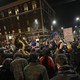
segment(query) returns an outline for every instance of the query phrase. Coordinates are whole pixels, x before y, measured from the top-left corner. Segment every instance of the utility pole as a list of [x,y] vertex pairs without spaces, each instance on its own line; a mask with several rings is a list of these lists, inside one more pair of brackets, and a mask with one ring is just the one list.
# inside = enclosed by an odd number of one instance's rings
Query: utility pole
[[45,31],[44,32],[44,27],[43,16],[42,5],[42,0],[38,0],[40,1],[40,6],[41,18],[42,25],[43,35]]

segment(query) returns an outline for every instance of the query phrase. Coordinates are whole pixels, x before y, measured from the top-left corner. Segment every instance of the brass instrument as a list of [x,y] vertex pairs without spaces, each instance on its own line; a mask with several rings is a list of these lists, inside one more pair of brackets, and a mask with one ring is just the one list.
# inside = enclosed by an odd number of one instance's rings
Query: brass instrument
[[26,39],[23,39],[25,38],[21,35],[18,35],[15,40],[15,45],[17,48],[17,44],[20,43],[22,44],[22,48],[20,49],[19,49],[23,54],[27,56],[31,54],[26,50],[25,49],[26,46],[30,46],[29,45]]

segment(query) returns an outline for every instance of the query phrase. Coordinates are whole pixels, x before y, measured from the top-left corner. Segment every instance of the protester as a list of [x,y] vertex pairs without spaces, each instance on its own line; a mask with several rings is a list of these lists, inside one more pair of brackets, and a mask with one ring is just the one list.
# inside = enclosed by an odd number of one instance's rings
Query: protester
[[11,63],[13,59],[9,58],[7,58],[3,61],[1,70],[0,75],[0,80],[14,80],[14,76],[11,70],[10,69],[10,63]]
[[[62,38],[61,37],[57,39],[57,36],[56,39],[49,37],[51,38],[47,38],[46,39],[47,35],[44,40],[44,35],[43,37],[39,37],[36,39],[30,39],[30,37],[28,41],[25,41],[28,39],[24,39],[24,38],[21,34],[15,38],[15,44],[10,43],[11,41],[10,39],[7,43],[7,40],[4,45],[0,45],[0,80],[50,80],[48,79],[55,80],[80,80],[78,74],[80,74],[80,42],[79,40],[71,42],[64,42],[66,41]],[[1,42],[1,44],[3,43],[5,42]],[[28,42],[29,41],[31,42]]]
[[55,59],[56,64],[58,69],[58,72],[56,76],[51,79],[52,80],[80,80],[80,78],[78,74],[74,71],[72,67],[68,65],[68,61],[66,55],[62,54],[58,54]]
[[78,64],[76,70],[80,75],[80,42],[77,47],[78,49]]
[[4,51],[1,47],[0,50],[0,64],[1,66],[5,58],[4,53]]
[[50,80],[54,75],[55,73],[54,70],[54,66],[55,68],[54,62],[52,58],[51,56],[50,58],[50,53],[49,49],[45,48],[44,47],[43,54],[43,55],[40,59],[40,64],[44,65],[46,67],[48,74]]
[[11,63],[11,69],[14,75],[15,80],[24,80],[24,77],[23,72],[24,68],[28,63],[26,59],[22,57],[24,56],[20,53],[15,53],[13,57],[14,59]]
[[34,54],[30,54],[29,58],[28,62],[29,60],[29,64],[24,68],[24,72],[25,80],[49,80],[46,69],[45,67],[39,64],[37,55],[33,53]]

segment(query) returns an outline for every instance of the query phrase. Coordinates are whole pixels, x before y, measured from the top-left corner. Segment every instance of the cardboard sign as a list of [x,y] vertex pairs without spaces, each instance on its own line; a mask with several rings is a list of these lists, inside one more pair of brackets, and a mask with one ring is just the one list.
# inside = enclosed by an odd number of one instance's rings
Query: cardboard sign
[[72,28],[65,28],[63,31],[64,36],[64,40],[67,42],[73,42],[74,40],[72,30]]

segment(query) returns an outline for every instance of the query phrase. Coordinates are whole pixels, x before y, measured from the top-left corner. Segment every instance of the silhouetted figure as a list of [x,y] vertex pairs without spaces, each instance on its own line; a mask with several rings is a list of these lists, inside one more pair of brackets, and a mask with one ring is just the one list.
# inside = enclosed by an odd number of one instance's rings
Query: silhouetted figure
[[68,65],[68,61],[66,56],[63,54],[58,54],[55,59],[56,64],[58,69],[58,72],[56,76],[51,79],[52,80],[80,80],[80,76],[73,70],[73,68]]
[[49,80],[46,69],[45,67],[39,64],[37,55],[33,53],[34,54],[30,54],[29,59],[29,64],[24,68],[24,72],[25,80]]
[[14,76],[12,71],[10,69],[10,64],[12,61],[12,59],[11,58],[7,58],[3,61],[2,65],[3,65],[0,72],[0,80],[14,80]]
[[20,53],[15,53],[14,55],[14,59],[11,63],[11,68],[13,72],[15,80],[24,80],[24,77],[23,72],[24,68],[28,63],[26,59],[22,57],[24,56]]

